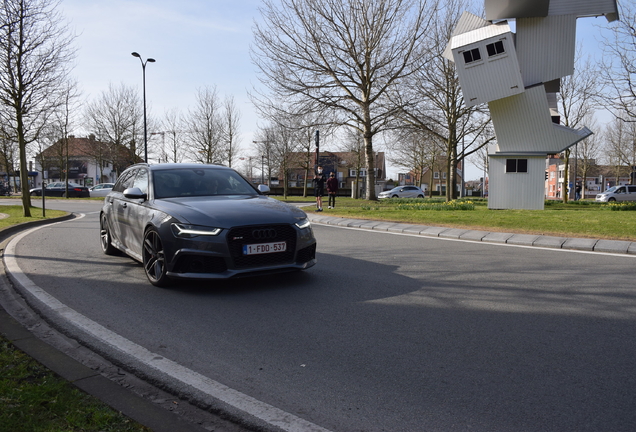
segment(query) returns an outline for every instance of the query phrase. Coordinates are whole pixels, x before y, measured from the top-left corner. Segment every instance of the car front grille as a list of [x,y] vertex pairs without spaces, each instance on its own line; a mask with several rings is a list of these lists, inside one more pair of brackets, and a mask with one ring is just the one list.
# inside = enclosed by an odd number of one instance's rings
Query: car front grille
[[315,243],[311,245],[302,249],[298,252],[297,259],[297,263],[299,264],[303,264],[312,260],[315,259],[316,245]]
[[[252,226],[236,227],[230,230],[227,236],[228,245],[232,259],[236,268],[246,268],[293,263],[296,246],[297,234],[295,229],[289,225],[267,225],[263,226]],[[267,243],[281,242],[286,241],[286,251],[282,252],[252,255],[243,255],[243,245]]]

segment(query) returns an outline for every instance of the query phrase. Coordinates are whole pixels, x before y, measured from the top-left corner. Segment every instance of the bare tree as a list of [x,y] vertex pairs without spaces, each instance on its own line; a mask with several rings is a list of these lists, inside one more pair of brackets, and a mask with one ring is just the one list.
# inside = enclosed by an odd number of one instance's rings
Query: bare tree
[[306,197],[310,177],[309,172],[314,170],[318,162],[314,156],[316,131],[320,131],[323,138],[334,130],[334,118],[329,113],[308,109],[304,106],[298,107],[294,102],[273,97],[257,97],[251,93],[250,96],[253,103],[260,115],[272,124],[279,123],[283,118],[285,127],[293,127],[300,142],[298,148],[299,153],[294,159],[295,166],[304,169],[303,196]]
[[[576,149],[575,158],[577,162],[577,176],[581,176],[582,180],[582,197],[585,198],[585,193],[587,189],[587,176],[592,168],[597,165],[597,160],[601,153],[602,141],[600,134],[595,134],[588,137],[584,140],[578,143]],[[587,119],[584,119],[584,123],[588,125],[592,129],[596,129],[596,122],[591,114]]]
[[424,41],[436,6],[435,0],[391,0],[379,1],[357,0],[265,0],[261,9],[263,22],[254,24],[255,42],[251,57],[261,73],[260,80],[278,99],[289,100],[310,109],[336,112],[340,123],[360,130],[364,138],[368,171],[367,180],[367,199],[376,200],[375,187],[373,137],[386,128],[389,120],[395,113],[395,107],[389,103],[386,92],[423,65],[429,45]]
[[179,163],[184,161],[185,155],[185,146],[186,137],[184,120],[180,112],[176,108],[166,112],[161,124],[162,132],[156,132],[152,133],[162,135],[162,143],[160,151],[160,159],[165,162]]
[[256,135],[256,141],[254,141],[257,151],[262,157],[261,175],[265,177],[265,183],[269,186],[271,186],[271,181],[273,168],[279,164],[279,160],[276,159],[278,152],[273,151],[276,144],[276,134],[274,128],[270,126],[260,127]]
[[221,107],[216,87],[206,87],[198,89],[196,99],[197,103],[194,109],[190,111],[186,122],[188,129],[191,146],[190,147],[191,158],[198,162],[209,164],[221,164],[225,156],[223,151],[222,144],[223,133],[221,121]]
[[[561,80],[561,87],[558,96],[558,106],[561,117],[561,122],[565,127],[576,128],[582,126],[585,119],[591,119],[593,116],[595,103],[594,99],[597,89],[598,76],[589,57],[585,59],[581,58],[581,49],[579,48],[575,61],[576,65],[573,75],[565,77]],[[569,183],[569,170],[571,149],[564,150],[564,162],[565,166],[564,181],[562,185],[563,195],[563,200],[566,204],[569,197],[567,192]],[[574,150],[578,149],[578,143]],[[575,168],[575,174],[579,169]]]
[[430,44],[434,50],[432,60],[405,80],[397,93],[393,95],[396,105],[402,107],[401,119],[409,125],[435,137],[439,141],[443,143],[446,160],[446,199],[451,200],[457,197],[456,183],[458,177],[457,168],[460,163],[494,138],[489,116],[485,106],[467,107],[464,103],[455,64],[443,57],[444,50],[464,10],[469,9],[470,3],[465,0],[449,0],[434,16],[435,25],[430,29]]
[[[416,184],[420,185],[423,179],[423,175],[426,170],[433,172],[437,171],[445,153],[445,148],[444,143],[440,142],[438,137],[420,129],[408,128],[402,128],[396,136],[391,147],[391,162],[414,173]],[[432,184],[429,187],[429,196],[432,196],[433,189]]]
[[241,117],[233,96],[229,96],[224,100],[223,107],[224,109],[221,120],[222,124],[223,139],[225,158],[229,167],[232,167],[233,160],[235,159],[239,152],[240,148],[239,149],[240,138],[239,134],[240,128],[240,121]]
[[482,147],[476,152],[472,154],[469,160],[474,165],[478,168],[483,172],[483,177],[481,177],[481,185],[482,197],[485,197],[486,187],[487,182],[488,162],[488,145]]
[[[19,149],[16,141],[10,138],[11,134],[6,129],[3,124],[0,124],[0,170],[4,171],[7,175],[14,172],[16,167],[19,162]],[[14,190],[17,190],[17,185],[15,182],[15,177],[13,177],[14,182],[13,186]],[[0,105],[0,109],[7,108]]]
[[603,40],[604,52],[601,69],[603,76],[604,87],[603,96],[604,105],[616,116],[624,121],[636,122],[636,5],[632,2],[624,1],[619,3],[619,10],[620,20],[612,23],[611,28],[611,35]]
[[617,118],[607,126],[605,132],[605,152],[610,165],[614,165],[614,169],[617,179],[629,167],[636,166],[636,122],[624,122],[621,118]]
[[55,131],[63,145],[61,151],[63,159],[58,167],[63,167],[65,175],[66,189],[65,194],[68,198],[69,166],[69,134],[73,127],[73,124],[79,111],[79,98],[80,94],[77,88],[77,82],[73,81],[67,81],[60,95],[61,99],[61,105],[54,111],[54,115],[51,117],[50,124],[51,132]]
[[[274,168],[278,173],[279,180],[282,175],[283,197],[286,199],[288,195],[289,177],[290,170],[294,161],[294,154],[299,146],[299,128],[293,122],[293,118],[281,119],[267,128],[266,135],[269,142],[269,151],[271,160],[276,162]],[[284,123],[286,119],[289,123]]]
[[54,108],[60,105],[61,101],[59,95],[75,53],[72,47],[74,36],[68,32],[67,27],[57,9],[59,3],[54,0],[4,0],[0,8],[0,103],[3,107],[0,111],[0,121],[3,125],[3,131],[8,135],[3,138],[17,142],[19,153],[20,175],[22,194],[23,216],[31,217],[27,162],[27,146],[37,140]]
[[[121,171],[128,166],[143,160],[142,155],[144,148],[136,144],[143,141],[143,108],[138,96],[138,92],[122,83],[118,86],[110,84],[108,90],[104,91],[98,98],[87,104],[84,116],[87,128],[97,137],[97,141],[109,143],[107,159],[113,162],[116,171]],[[103,149],[96,146],[93,157],[102,157]]]
[[355,182],[353,188],[353,199],[359,199],[359,191],[360,173],[362,168],[366,168],[365,148],[363,136],[359,129],[347,128],[345,132],[343,144],[344,144],[343,149],[346,153],[346,156],[342,158],[342,161],[348,169],[355,170]]

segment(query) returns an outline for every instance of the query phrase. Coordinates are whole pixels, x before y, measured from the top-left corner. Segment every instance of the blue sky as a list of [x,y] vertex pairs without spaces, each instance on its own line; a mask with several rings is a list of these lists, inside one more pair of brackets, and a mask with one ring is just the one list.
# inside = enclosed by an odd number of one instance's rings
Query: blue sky
[[[77,61],[73,74],[78,81],[85,99],[95,97],[108,88],[109,82],[117,85],[121,83],[142,89],[142,70],[139,60],[130,54],[135,50],[144,58],[153,57],[157,63],[149,63],[146,68],[146,87],[148,106],[152,115],[162,117],[165,111],[178,107],[184,114],[194,105],[197,88],[208,86],[216,86],[220,96],[233,95],[241,114],[241,145],[245,155],[252,154],[251,147],[259,121],[246,93],[259,83],[249,55],[254,20],[259,18],[260,0],[113,0],[62,0],[60,9],[77,35]],[[605,18],[579,18],[577,40],[583,42],[585,49],[599,56],[598,42],[602,28],[608,28]],[[468,166],[467,180],[477,178],[483,175],[478,169]],[[395,178],[399,168],[388,167],[388,175]]]

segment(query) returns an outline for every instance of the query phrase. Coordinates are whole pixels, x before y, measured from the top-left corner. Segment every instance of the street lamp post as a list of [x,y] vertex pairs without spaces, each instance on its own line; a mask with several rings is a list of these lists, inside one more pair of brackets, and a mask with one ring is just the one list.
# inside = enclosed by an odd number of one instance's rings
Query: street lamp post
[[143,61],[140,55],[136,52],[131,52],[132,56],[139,58],[142,66],[143,80],[143,102],[144,124],[144,162],[146,163],[148,162],[147,139],[147,126],[146,103],[146,97],[145,74],[145,67],[148,62],[155,62],[155,59],[151,58],[147,58],[146,61]]
[[261,176],[261,184],[264,184],[264,161],[265,157],[264,153],[261,157],[262,161]]

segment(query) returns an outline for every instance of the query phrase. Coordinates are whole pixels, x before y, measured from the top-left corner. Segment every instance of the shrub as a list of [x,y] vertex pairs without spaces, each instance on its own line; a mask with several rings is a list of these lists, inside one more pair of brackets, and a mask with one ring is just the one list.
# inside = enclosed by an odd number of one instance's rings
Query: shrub
[[611,202],[613,203],[608,203],[601,206],[605,209],[612,211],[636,211],[636,202]]
[[474,210],[475,206],[472,201],[464,200],[454,200],[447,202],[442,202],[410,203],[398,204],[396,207],[397,210],[429,210],[444,211],[467,210]]

